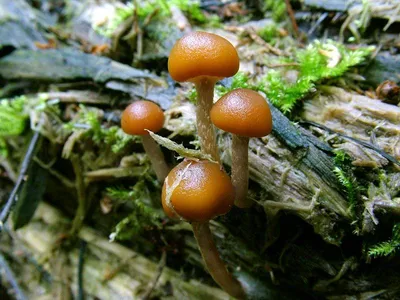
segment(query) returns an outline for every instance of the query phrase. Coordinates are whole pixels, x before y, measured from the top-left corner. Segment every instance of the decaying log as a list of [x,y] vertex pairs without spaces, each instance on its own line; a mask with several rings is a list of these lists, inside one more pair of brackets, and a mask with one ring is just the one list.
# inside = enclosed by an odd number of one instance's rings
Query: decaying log
[[[304,109],[302,116],[305,120],[312,121],[323,125],[334,131],[359,140],[370,143],[380,149],[394,157],[395,159],[400,160],[400,107],[384,103],[378,100],[347,92],[339,88],[325,86],[321,88],[321,93],[317,96],[305,102]],[[341,143],[336,143],[335,147],[344,150],[355,159],[354,165],[375,167],[389,164],[388,160],[375,151],[366,148],[353,142],[345,141]]]
[[[65,250],[60,243],[60,239],[63,235],[70,221],[64,217],[60,211],[45,203],[41,203],[31,223],[13,234],[14,244],[10,249],[6,245],[6,236],[1,236],[1,249],[8,252],[21,251],[33,264],[39,262],[50,277],[45,280],[24,280],[26,276],[40,275],[40,270],[29,264],[23,264],[16,262],[14,266],[19,265],[20,268],[14,270],[18,278],[22,279],[22,287],[29,291],[30,299],[48,296],[56,297],[58,293],[56,285],[63,287],[65,291],[72,287],[72,293],[76,295],[77,291],[77,275],[79,256],[79,245]],[[88,244],[85,252],[83,274],[83,285],[86,295],[103,299],[131,299],[140,297],[144,295],[153,281],[160,274],[158,264],[131,250],[115,242],[111,243],[93,229],[84,226],[77,236]],[[190,299],[228,299],[227,295],[219,289],[205,285],[195,280],[185,281],[178,272],[174,271],[167,267],[163,267],[159,278],[152,293],[166,299],[172,296],[176,299],[186,299],[190,294]],[[51,282],[57,283],[52,286]],[[61,259],[63,264],[59,265]]]

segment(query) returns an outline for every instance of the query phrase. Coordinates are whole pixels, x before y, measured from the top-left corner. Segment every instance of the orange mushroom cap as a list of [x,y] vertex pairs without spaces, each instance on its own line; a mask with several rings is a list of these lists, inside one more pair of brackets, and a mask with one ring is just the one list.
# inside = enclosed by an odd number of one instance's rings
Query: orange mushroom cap
[[[234,188],[229,177],[221,168],[219,164],[208,161],[201,161],[185,160],[172,169],[165,181],[162,192],[162,205],[166,214],[172,218],[179,216],[189,221],[196,221],[198,222],[207,221],[219,215],[223,215],[230,211],[234,200]],[[169,201],[170,207],[167,203],[167,187],[172,190]],[[173,190],[174,183],[178,185]],[[180,180],[180,182],[175,181]]]
[[164,114],[161,108],[156,104],[150,101],[142,100],[141,101],[137,101],[129,105],[123,112],[121,118],[121,126],[124,132],[131,135],[146,135],[150,134],[145,129],[155,132],[157,132],[163,127],[164,121]]
[[246,89],[237,89],[228,93],[219,99],[217,103],[213,106],[210,112],[211,119],[215,126],[225,131],[244,137],[262,137],[268,135],[272,130],[272,118],[269,106],[266,100],[258,93],[252,90]]
[[221,78],[230,77],[236,74],[239,68],[239,58],[236,50],[230,42],[221,36],[205,32],[192,32],[179,39],[173,47],[169,56],[168,65],[169,72],[172,78],[178,82],[193,81],[200,77],[207,76],[213,77],[217,79]]

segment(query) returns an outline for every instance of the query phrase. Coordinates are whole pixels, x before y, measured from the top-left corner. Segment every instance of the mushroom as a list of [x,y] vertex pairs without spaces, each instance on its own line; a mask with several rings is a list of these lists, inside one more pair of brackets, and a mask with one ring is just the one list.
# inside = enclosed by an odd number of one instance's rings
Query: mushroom
[[246,89],[236,89],[221,97],[211,110],[210,114],[211,119],[215,126],[227,132],[232,133],[232,172],[231,170],[232,182],[236,189],[235,205],[242,208],[251,207],[252,201],[247,199],[248,181],[249,176],[248,165],[248,146],[250,137],[262,137],[268,135],[272,130],[272,118],[269,106],[266,100],[258,93],[252,90]]
[[184,82],[186,81],[194,83],[198,94],[196,115],[198,132],[202,151],[210,155],[215,161],[219,161],[219,155],[213,126],[210,120],[209,112],[213,104],[214,87],[216,82],[223,78],[232,76],[236,74],[239,68],[239,60],[237,52],[233,45],[227,40],[217,35],[205,32],[193,32],[186,35],[176,42],[171,51],[168,62],[169,73],[173,79],[179,82]]
[[240,283],[229,273],[219,255],[213,240],[208,221],[217,216],[228,213],[233,205],[234,193],[234,188],[229,177],[221,168],[220,164],[205,160],[185,160],[173,168],[165,180],[162,192],[162,204],[165,212],[169,217],[174,218],[179,217],[187,221],[192,222],[193,231],[206,266],[216,283],[230,295],[239,298],[244,298],[244,292]]
[[144,100],[137,101],[129,105],[123,112],[121,118],[121,126],[124,132],[131,135],[140,135],[142,140],[143,147],[151,162],[154,170],[159,181],[163,182],[170,170],[165,161],[164,156],[159,146],[150,136],[148,131],[157,132],[163,127],[164,121],[164,113],[158,105],[150,101]]

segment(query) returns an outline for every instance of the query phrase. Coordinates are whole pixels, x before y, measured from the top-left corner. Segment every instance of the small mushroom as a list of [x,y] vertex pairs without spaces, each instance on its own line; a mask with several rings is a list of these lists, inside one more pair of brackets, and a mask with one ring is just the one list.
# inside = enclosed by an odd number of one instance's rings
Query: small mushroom
[[394,82],[390,80],[386,80],[379,85],[376,90],[377,97],[382,100],[386,103],[397,105],[400,101],[400,87]]
[[252,90],[246,89],[236,89],[221,97],[213,107],[210,113],[211,119],[215,126],[227,132],[232,133],[232,182],[236,189],[235,205],[242,208],[251,207],[252,201],[247,199],[248,183],[249,174],[248,167],[248,146],[250,137],[262,137],[268,135],[272,130],[272,118],[269,106],[266,100],[258,93]]
[[157,132],[163,127],[164,121],[164,113],[158,105],[150,101],[142,100],[141,101],[137,101],[129,105],[123,112],[121,118],[121,127],[125,133],[132,135],[140,135],[142,140],[143,147],[151,162],[154,170],[159,181],[163,182],[170,170],[165,161],[164,156],[159,146],[150,136],[148,131]]
[[179,82],[184,82],[186,81],[194,83],[198,94],[196,115],[198,132],[202,150],[205,154],[210,154],[214,160],[219,161],[219,155],[213,126],[210,120],[209,112],[213,104],[214,87],[216,82],[223,78],[232,76],[236,74],[239,68],[239,58],[236,50],[229,41],[217,35],[205,32],[193,32],[186,35],[176,42],[171,51],[168,62],[169,73],[173,79]]
[[240,283],[229,273],[219,255],[213,240],[208,221],[217,216],[228,213],[233,205],[234,193],[234,188],[228,175],[223,171],[218,163],[202,160],[185,160],[173,168],[165,180],[162,192],[162,204],[165,212],[168,216],[173,218],[179,217],[187,221],[192,222],[193,231],[206,266],[214,280],[230,295],[239,299],[244,298],[244,292]]

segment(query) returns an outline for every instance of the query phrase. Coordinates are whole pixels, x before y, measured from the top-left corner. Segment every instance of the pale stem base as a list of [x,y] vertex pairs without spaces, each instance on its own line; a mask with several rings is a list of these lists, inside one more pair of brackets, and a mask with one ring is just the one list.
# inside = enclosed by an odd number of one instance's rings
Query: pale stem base
[[153,168],[156,174],[158,181],[162,183],[165,179],[169,173],[170,169],[166,163],[165,160],[164,156],[160,148],[160,147],[153,139],[150,135],[143,135],[142,138],[142,142],[144,149],[150,160]]
[[195,84],[198,96],[196,114],[197,127],[202,153],[209,154],[214,161],[220,162],[220,158],[216,141],[214,126],[211,121],[210,115],[210,111],[213,105],[213,98],[214,92],[215,80],[205,78],[196,82]]
[[228,271],[224,263],[221,259],[219,255],[218,251],[213,240],[212,234],[210,230],[208,222],[201,223],[197,222],[193,222],[192,224],[194,235],[196,239],[201,253],[204,261],[208,270],[210,274],[218,285],[226,292],[230,295],[236,298],[241,299],[245,299],[245,294],[243,289],[241,285]]
[[248,152],[249,138],[235,135],[232,135],[232,168],[231,170],[232,182],[236,190],[235,205],[241,208],[249,208],[252,204],[252,200],[247,198],[249,176],[248,163]]

